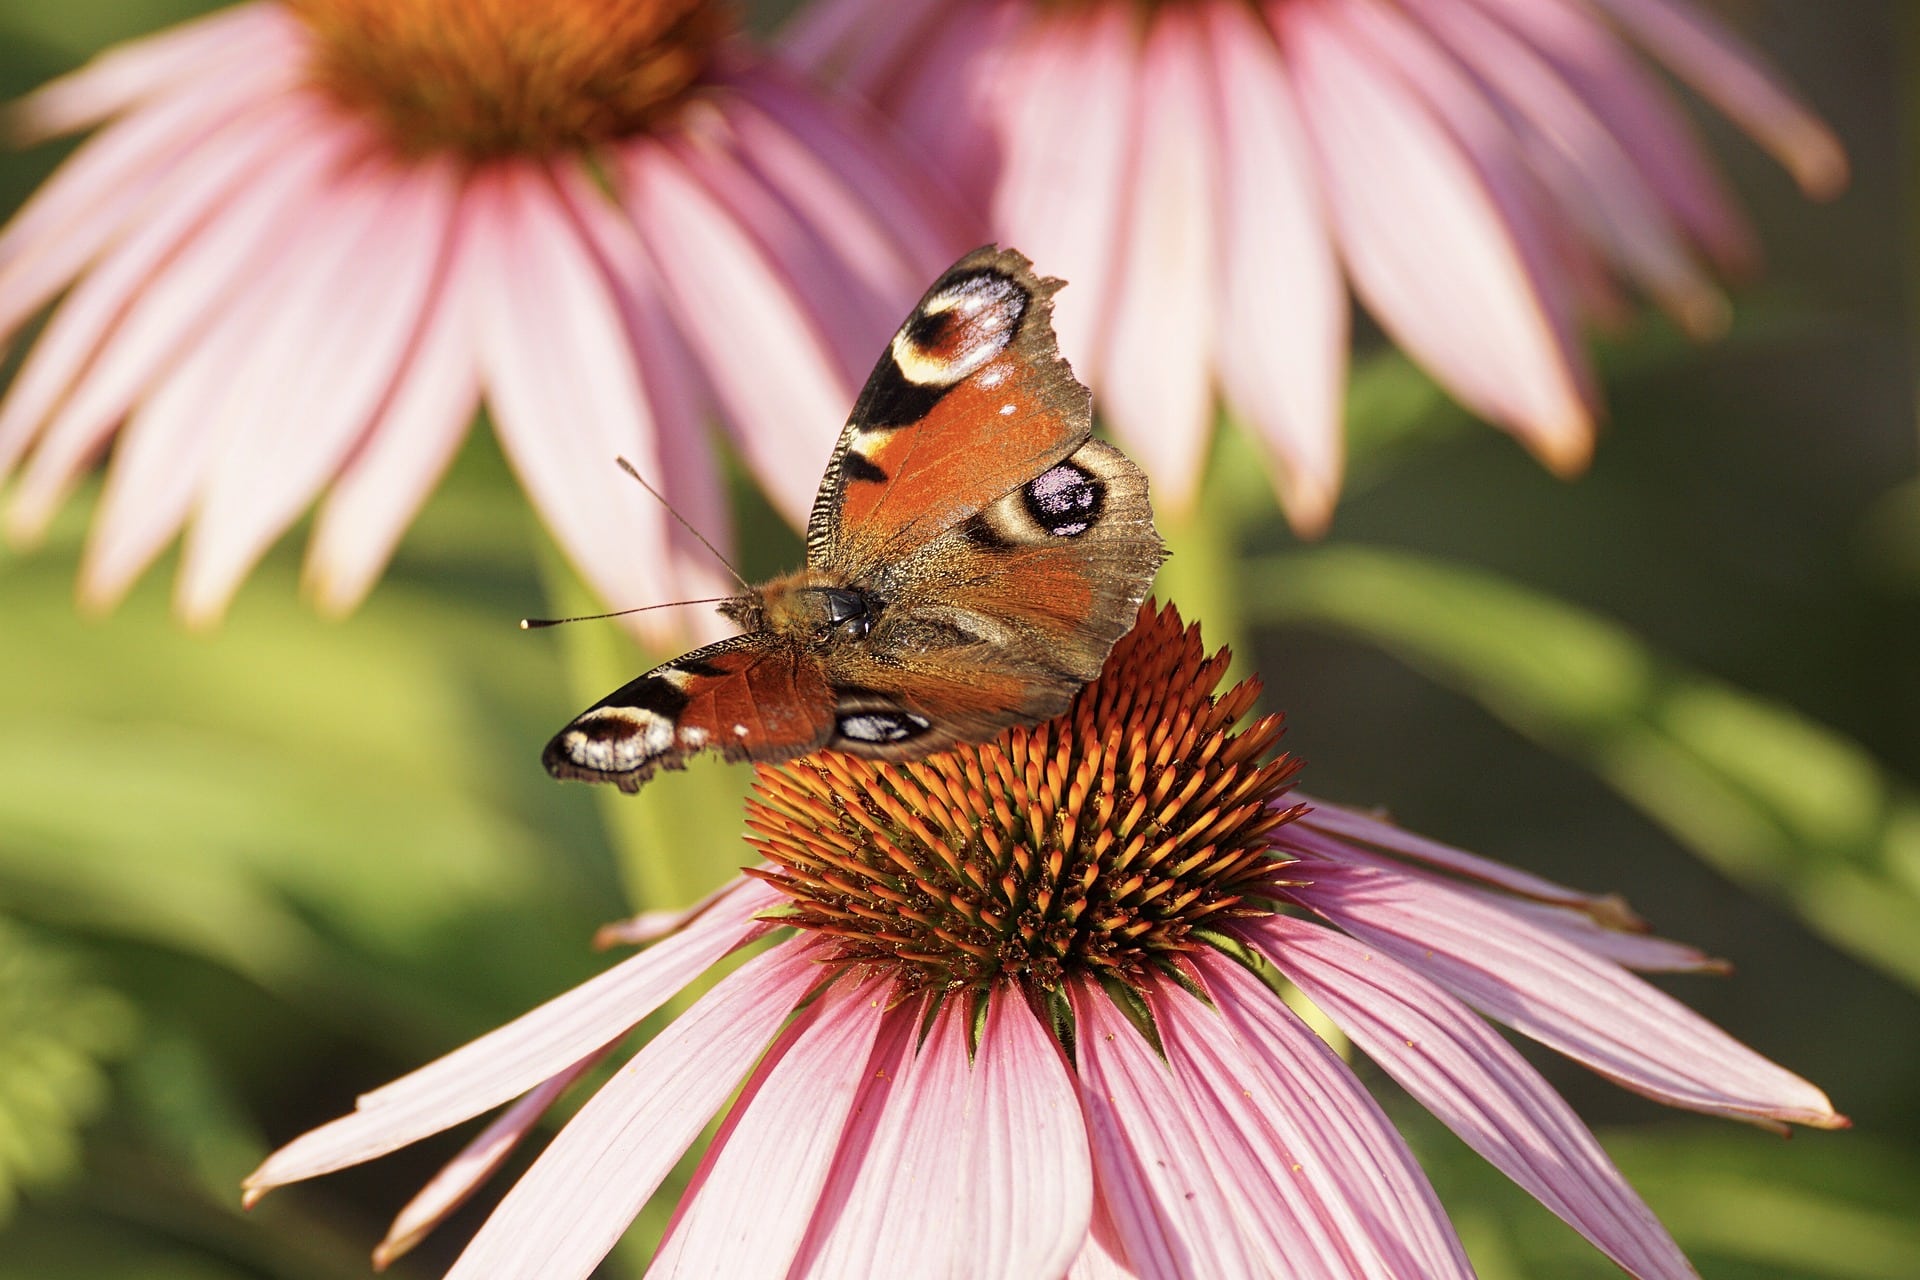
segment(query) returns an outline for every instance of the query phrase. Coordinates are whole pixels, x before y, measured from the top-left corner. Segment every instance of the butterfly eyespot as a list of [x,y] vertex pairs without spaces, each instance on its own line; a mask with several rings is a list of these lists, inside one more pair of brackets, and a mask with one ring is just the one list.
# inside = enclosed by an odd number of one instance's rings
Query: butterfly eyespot
[[603,708],[585,714],[560,736],[558,745],[568,760],[580,767],[608,773],[627,772],[641,767],[670,748],[676,733],[672,721],[645,708]]
[[920,735],[931,728],[931,721],[912,713],[898,712],[863,711],[839,716],[838,731],[842,737],[855,742],[878,744],[901,742]]
[[902,378],[921,387],[948,388],[969,376],[1010,345],[1029,304],[1027,291],[1019,282],[995,270],[982,270],[952,281],[926,301],[894,337],[890,352]]
[[1022,492],[1025,506],[1035,523],[1056,537],[1075,537],[1087,531],[1098,519],[1104,503],[1105,485],[1090,473],[1070,463],[1061,463],[1029,483]]

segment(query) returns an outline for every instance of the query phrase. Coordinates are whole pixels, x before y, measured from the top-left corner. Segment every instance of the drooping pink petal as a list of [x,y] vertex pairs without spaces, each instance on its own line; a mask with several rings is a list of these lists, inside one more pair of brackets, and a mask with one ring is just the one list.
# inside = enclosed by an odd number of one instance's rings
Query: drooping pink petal
[[790,283],[731,219],[696,174],[659,144],[644,140],[629,147],[623,157],[622,194],[659,269],[684,330],[735,428],[739,448],[778,507],[798,525],[810,509],[817,480],[852,398],[852,386],[796,297]]
[[1849,181],[1845,152],[1826,125],[1777,80],[1758,53],[1685,0],[1593,0],[1636,36],[1644,47],[1744,128],[1785,166],[1808,195],[1822,200],[1837,195]]
[[1145,1280],[1194,1276],[1248,1276],[1262,1274],[1263,1257],[1219,1187],[1189,1118],[1189,1108],[1172,1074],[1144,1038],[1098,988],[1076,983],[1068,986],[1075,1015],[1078,1076],[1097,1188],[1110,1210],[1110,1220],[1127,1265]]
[[472,322],[478,265],[470,216],[457,205],[447,231],[446,264],[431,296],[423,302],[424,316],[395,383],[374,421],[332,485],[319,511],[307,558],[306,581],[319,607],[328,613],[345,614],[363,599],[391,556],[403,532],[452,461],[476,412],[481,391]]
[[373,1254],[375,1269],[383,1270],[408,1251],[463,1204],[481,1186],[493,1176],[553,1104],[605,1055],[604,1049],[590,1055],[531,1090],[494,1120],[401,1209]]
[[[1571,343],[1550,269],[1551,247],[1538,241],[1523,201],[1481,168],[1510,162],[1496,140],[1459,137],[1424,96],[1403,81],[1390,56],[1411,42],[1392,40],[1393,16],[1377,6],[1287,1],[1270,6],[1271,19],[1284,36],[1286,53],[1321,170],[1340,247],[1355,288],[1385,329],[1473,411],[1514,431],[1549,464],[1565,472],[1582,466],[1591,444],[1592,418],[1584,393],[1584,357]],[[1448,102],[1462,116],[1471,108],[1458,96]]]
[[239,124],[243,115],[271,101],[282,74],[271,64],[251,64],[162,101],[104,129],[81,145],[49,181],[38,189],[0,235],[0,337],[8,334],[25,318],[35,313],[113,242],[137,224],[149,197],[174,180],[174,167]]
[[843,115],[772,66],[761,65],[751,77],[728,82],[832,173],[872,211],[904,253],[907,267],[916,280],[915,294],[956,258],[982,241],[986,232],[945,193],[937,174],[928,174],[915,155],[876,143],[878,124],[870,121],[864,131],[851,127]]
[[964,1207],[958,1223],[967,1247],[959,1256],[961,1274],[1052,1276],[1064,1271],[1087,1235],[1092,1203],[1092,1173],[1085,1127],[1067,1065],[1059,1047],[1016,989],[997,993],[991,1002],[974,1063],[964,1130],[970,1143]]
[[755,1071],[707,1153],[647,1274],[662,1277],[731,1277],[788,1274],[804,1240],[859,1093],[892,995],[890,983],[846,983],[827,992],[786,1032]]
[[[657,567],[663,599],[706,600],[733,594],[740,585],[719,557],[731,554],[731,512],[709,434],[713,397],[666,304],[658,270],[628,216],[578,167],[562,166],[554,173],[568,210],[601,264],[634,351],[636,371],[653,422],[659,472],[648,480],[658,486],[681,518],[666,525],[669,558]],[[635,629],[659,643],[690,638],[703,643],[729,634],[732,627],[716,614],[694,609],[638,615]],[[706,537],[714,549],[701,545],[681,520]],[[655,501],[629,489],[629,501]]]
[[1209,951],[1197,963],[1217,1014],[1183,991],[1169,986],[1153,992],[1152,1005],[1174,1068],[1200,1107],[1209,1107],[1251,1144],[1265,1140],[1275,1196],[1294,1194],[1305,1200],[1349,1260],[1344,1273],[1382,1278],[1472,1276],[1471,1266],[1432,1188],[1399,1135],[1345,1064],[1269,990],[1235,963]]
[[1246,926],[1246,931],[1272,962],[1380,1066],[1474,1149],[1637,1277],[1686,1278],[1695,1274],[1674,1241],[1620,1175],[1587,1128],[1553,1089],[1499,1034],[1428,980],[1383,954],[1321,926],[1276,915]]
[[1724,186],[1693,125],[1664,84],[1634,57],[1584,0],[1472,0],[1507,28],[1528,40],[1609,129],[1689,235],[1722,271],[1736,276],[1750,269],[1757,254],[1752,230]]
[[[1082,14],[1070,10],[1038,17],[1006,55],[991,101],[1004,160],[991,211],[992,225],[1032,259],[1039,274],[1068,280],[1070,286],[1054,297],[1055,325],[1061,350],[1082,380],[1098,386],[1126,206],[1115,194],[1132,186],[1134,146],[1129,122],[1136,117],[1138,50],[1131,17],[1121,6],[1099,5]],[[1079,127],[1083,119],[1111,122],[1092,130]]]
[[875,101],[905,55],[920,45],[931,25],[941,20],[943,10],[951,9],[950,0],[830,0],[803,6],[781,34],[782,53],[817,76],[843,84],[861,96]]
[[1079,1252],[1066,1274],[1067,1280],[1135,1280],[1155,1273],[1137,1270],[1129,1265],[1122,1252],[1117,1228],[1113,1226],[1111,1213],[1102,1198],[1096,1194],[1092,1224]]
[[1682,231],[1645,180],[1638,160],[1621,148],[1606,123],[1526,41],[1472,5],[1453,0],[1409,0],[1405,7],[1505,104],[1505,115],[1533,171],[1554,192],[1556,215],[1577,228],[1696,337],[1712,337],[1723,330],[1729,319],[1729,303],[1691,254]]
[[[836,376],[851,386],[864,379],[875,355],[927,281],[887,297],[863,287],[820,224],[799,215],[786,191],[763,180],[740,156],[740,142],[723,120],[707,121],[716,135],[726,130],[725,138],[698,136],[665,142],[688,170],[697,169],[705,187],[732,224],[749,230],[773,273],[789,284],[792,298],[834,358]],[[872,244],[872,227],[865,241]]]
[[961,194],[972,210],[985,207],[1004,153],[1004,141],[990,125],[994,101],[1007,81],[1002,63],[1008,42],[1018,28],[1031,20],[1031,6],[1015,0],[993,0],[950,7],[946,18],[927,27],[913,49],[910,68],[902,66],[886,88],[886,118],[904,137],[916,140],[916,157],[946,188]]
[[1582,948],[1625,967],[1645,972],[1684,972],[1726,974],[1733,966],[1692,946],[1645,933],[1612,928],[1583,911],[1483,893],[1482,899],[1496,904],[1504,911],[1518,914]]
[[783,944],[759,955],[728,976],[639,1051],[581,1109],[509,1192],[447,1275],[448,1280],[584,1280],[618,1240],[637,1213],[773,1039],[782,1024],[822,976],[812,947]]
[[334,217],[308,243],[305,261],[279,294],[247,364],[239,368],[212,428],[221,439],[187,543],[177,594],[181,614],[193,625],[217,620],[249,568],[324,487],[387,396],[418,327],[435,278],[443,265],[446,231],[459,187],[452,166],[442,163],[385,171],[377,162],[338,181]]
[[89,536],[82,573],[83,601],[94,607],[109,606],[182,527],[221,443],[214,421],[239,369],[247,367],[285,284],[298,271],[307,244],[331,215],[335,204],[315,188],[316,199],[299,204],[269,232],[273,239],[256,250],[262,269],[239,285],[177,363],[165,368],[155,388],[145,396],[120,434],[95,522]]
[[802,1273],[823,1276],[882,1275],[1037,1276],[1063,1273],[1087,1232],[1092,1192],[1083,1130],[1065,1062],[1022,998],[993,998],[975,1062],[968,1064],[965,1002],[949,1000],[901,1074],[862,1150],[852,1188],[822,1200],[837,1211],[824,1238],[809,1242]]
[[[314,116],[297,108],[262,111],[233,126],[218,147],[205,147],[180,162],[167,185],[149,201],[137,226],[110,248],[53,312],[0,405],[0,474],[44,431],[45,485],[55,498],[66,488],[61,478],[83,463],[153,377],[163,361],[196,333],[205,315],[251,264],[251,252],[287,212],[286,201],[310,189],[323,165],[339,155],[337,131],[303,132]],[[60,421],[47,425],[57,409]]]
[[494,1031],[359,1099],[356,1111],[306,1134],[275,1152],[245,1181],[251,1195],[369,1160],[458,1123],[527,1092],[619,1038],[719,958],[767,928],[753,917],[779,901],[778,892],[755,881],[742,881],[727,897],[676,935]]
[[1218,230],[1214,210],[1219,161],[1213,147],[1208,58],[1204,35],[1189,10],[1178,6],[1156,11],[1141,58],[1134,183],[1126,198],[1130,217],[1115,266],[1117,286],[1101,367],[1101,410],[1119,438],[1154,479],[1154,500],[1163,508],[1184,509],[1192,500],[1204,465],[1212,415],[1212,351],[1217,337]]
[[180,85],[218,80],[235,67],[285,52],[296,38],[291,17],[277,4],[245,3],[203,15],[156,33],[110,48],[76,70],[52,80],[9,106],[6,121],[18,142],[33,143],[96,125]]
[[[1402,828],[1389,820],[1297,792],[1289,798],[1311,806],[1303,816],[1279,830],[1276,838],[1283,848],[1302,832],[1322,831],[1383,850],[1397,858],[1414,861],[1453,875],[1527,898],[1603,916],[1626,929],[1638,924],[1637,918],[1618,897],[1603,897],[1576,890],[1505,864],[1472,853]],[[1316,842],[1312,848],[1329,856],[1344,856],[1338,845]]]
[[468,188],[476,232],[475,261],[486,265],[477,315],[484,383],[501,446],[569,557],[603,599],[618,607],[666,601],[667,514],[618,469],[615,458],[626,456],[643,475],[661,475],[658,434],[615,293],[545,171],[515,163],[475,177]]
[[1763,1058],[1673,999],[1613,964],[1478,897],[1387,867],[1341,867],[1324,863],[1315,867],[1313,883],[1286,892],[1350,933],[1422,972],[1484,1013],[1633,1090],[1667,1104],[1783,1129],[1783,1121],[1835,1128],[1845,1124],[1818,1088]]
[[1213,108],[1220,145],[1220,251],[1215,267],[1222,306],[1218,337],[1221,381],[1237,416],[1256,430],[1279,460],[1279,485],[1289,521],[1302,534],[1324,531],[1340,487],[1343,461],[1343,401],[1349,333],[1346,290],[1332,248],[1308,144],[1277,47],[1268,31],[1241,5],[1206,6],[1215,71]]

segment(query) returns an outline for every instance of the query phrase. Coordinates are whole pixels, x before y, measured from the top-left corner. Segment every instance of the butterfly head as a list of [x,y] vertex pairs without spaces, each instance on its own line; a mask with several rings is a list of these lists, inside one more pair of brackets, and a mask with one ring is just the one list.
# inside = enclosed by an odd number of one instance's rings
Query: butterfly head
[[803,648],[816,648],[865,638],[878,615],[878,601],[835,576],[809,569],[772,580],[721,606],[720,611],[747,632],[766,632]]

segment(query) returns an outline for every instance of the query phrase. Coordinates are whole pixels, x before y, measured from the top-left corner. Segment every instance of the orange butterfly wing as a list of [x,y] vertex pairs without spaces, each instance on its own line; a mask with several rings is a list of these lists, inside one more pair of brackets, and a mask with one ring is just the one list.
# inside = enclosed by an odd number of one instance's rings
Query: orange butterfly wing
[[1061,282],[1039,279],[1023,254],[987,247],[965,256],[934,283],[878,361],[842,431],[814,505],[808,529],[808,564],[854,575],[906,554],[1048,469],[1091,436],[1091,396],[1060,355],[1051,325],[1051,297]]

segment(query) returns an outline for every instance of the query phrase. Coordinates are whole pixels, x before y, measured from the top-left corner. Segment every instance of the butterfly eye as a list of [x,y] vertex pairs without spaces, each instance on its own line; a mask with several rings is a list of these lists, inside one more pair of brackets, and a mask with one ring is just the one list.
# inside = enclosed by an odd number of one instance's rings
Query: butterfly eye
[[868,634],[872,625],[872,613],[865,598],[858,593],[840,589],[827,588],[820,591],[824,606],[826,625],[838,636],[844,639],[858,639]]

